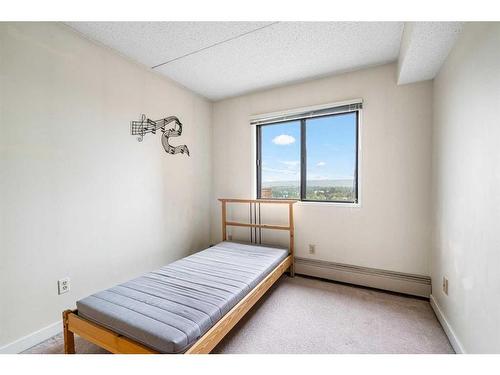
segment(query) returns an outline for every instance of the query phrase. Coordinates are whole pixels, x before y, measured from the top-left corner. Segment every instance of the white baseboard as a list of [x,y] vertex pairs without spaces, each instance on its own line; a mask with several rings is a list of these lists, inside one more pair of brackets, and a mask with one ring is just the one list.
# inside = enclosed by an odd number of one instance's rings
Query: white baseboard
[[448,321],[445,316],[435,298],[431,293],[430,299],[430,303],[435,313],[453,348],[457,354],[466,354],[466,352]]
[[337,281],[396,292],[428,298],[431,293],[431,282],[430,277],[426,276],[390,271],[325,261],[303,258],[295,258],[295,273]]
[[48,326],[30,334],[0,348],[0,354],[16,354],[28,349],[54,336],[62,331],[62,321],[58,321]]

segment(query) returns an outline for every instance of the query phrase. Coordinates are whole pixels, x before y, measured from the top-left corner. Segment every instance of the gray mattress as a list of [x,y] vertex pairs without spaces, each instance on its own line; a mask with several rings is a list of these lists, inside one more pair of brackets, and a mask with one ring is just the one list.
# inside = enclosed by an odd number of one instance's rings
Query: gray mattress
[[223,242],[205,250],[177,261],[140,277],[92,295],[77,302],[78,315],[86,318],[162,353],[182,353],[190,347],[262,280],[287,256],[288,251],[283,249],[231,242]]

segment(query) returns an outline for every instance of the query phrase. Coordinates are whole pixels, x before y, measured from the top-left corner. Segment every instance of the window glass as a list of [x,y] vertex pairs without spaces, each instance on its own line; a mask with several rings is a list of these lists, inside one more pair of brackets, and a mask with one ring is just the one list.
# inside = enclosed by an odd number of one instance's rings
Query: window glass
[[307,157],[306,180],[306,190],[305,199],[319,201],[355,201],[356,189],[356,142],[357,124],[356,113],[348,113],[346,114],[315,118],[306,120],[306,153]]
[[257,165],[258,197],[264,199],[297,199],[309,201],[342,202],[358,202],[358,111],[354,111],[301,119],[277,123],[257,125],[257,154],[259,159]]
[[261,191],[260,198],[295,199],[300,199],[300,121],[292,121],[283,123],[266,125],[261,127],[261,160],[260,164],[261,172]]

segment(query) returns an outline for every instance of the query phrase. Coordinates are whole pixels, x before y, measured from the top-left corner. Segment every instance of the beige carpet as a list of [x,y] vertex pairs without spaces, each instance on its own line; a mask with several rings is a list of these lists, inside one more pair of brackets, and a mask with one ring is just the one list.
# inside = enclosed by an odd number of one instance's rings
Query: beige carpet
[[[427,301],[378,291],[301,277],[292,278],[284,277],[247,315],[219,345],[213,352],[218,353],[453,353],[453,349]],[[63,353],[63,335],[58,335],[30,349],[24,353]],[[107,352],[77,337],[76,342],[77,353],[105,353]]]

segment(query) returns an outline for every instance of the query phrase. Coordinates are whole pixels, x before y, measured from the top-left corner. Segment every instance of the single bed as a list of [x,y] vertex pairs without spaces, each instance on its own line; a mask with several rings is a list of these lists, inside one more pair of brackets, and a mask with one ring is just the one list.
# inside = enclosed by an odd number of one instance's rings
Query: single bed
[[288,254],[288,250],[277,249],[231,242],[222,242],[214,246],[190,256],[182,259],[135,279],[77,301],[78,315],[143,344],[161,353],[182,353],[202,336],[276,267]]
[[[68,310],[63,313],[65,353],[74,353],[74,333],[114,353],[209,353],[252,306],[287,269],[293,274],[293,201],[221,199],[222,207],[222,242],[216,245],[124,283],[77,301],[77,310]],[[289,249],[227,241],[226,226],[249,227],[256,235],[251,237],[257,239],[256,231],[263,229],[287,230],[291,233]],[[260,224],[260,204],[289,204],[289,222],[287,226]],[[254,215],[250,223],[226,221],[226,207],[227,203],[248,203]],[[257,211],[259,216],[257,225]]]

